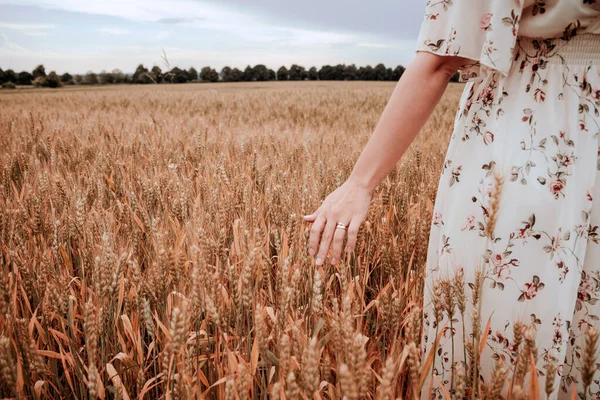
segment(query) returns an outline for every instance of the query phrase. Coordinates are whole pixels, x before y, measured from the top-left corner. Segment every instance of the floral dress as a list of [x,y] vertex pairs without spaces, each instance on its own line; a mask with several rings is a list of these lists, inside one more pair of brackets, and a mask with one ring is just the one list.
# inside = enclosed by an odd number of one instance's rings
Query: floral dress
[[[514,373],[520,338],[525,331],[534,337],[537,350],[533,352],[540,388],[543,393],[548,366],[553,365],[557,373],[551,398],[570,398],[574,389],[582,399],[584,390],[581,372],[586,331],[591,327],[600,328],[600,147],[600,0],[429,0],[416,49],[442,55],[463,57],[466,61],[460,71],[461,81],[467,82],[459,106],[440,181],[433,216],[426,270],[422,347],[423,357],[429,355],[438,337],[431,375],[421,391],[422,398],[443,398],[443,389],[454,391],[452,372],[460,363],[468,372],[469,346],[477,336],[482,344],[480,380],[488,386],[498,360]],[[597,369],[585,398],[600,398],[600,373]]]

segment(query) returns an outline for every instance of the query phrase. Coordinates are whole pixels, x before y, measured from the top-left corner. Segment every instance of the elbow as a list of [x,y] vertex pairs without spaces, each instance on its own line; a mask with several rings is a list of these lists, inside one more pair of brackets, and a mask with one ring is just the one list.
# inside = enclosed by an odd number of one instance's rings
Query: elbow
[[444,80],[450,80],[456,73],[465,63],[465,59],[461,57],[453,56],[438,56],[440,59],[436,69],[436,73],[440,74]]
[[439,55],[427,52],[419,52],[417,57],[421,58],[421,62],[427,71],[428,70],[433,75],[438,77],[443,80],[449,81],[454,75],[465,63],[466,59],[457,56]]

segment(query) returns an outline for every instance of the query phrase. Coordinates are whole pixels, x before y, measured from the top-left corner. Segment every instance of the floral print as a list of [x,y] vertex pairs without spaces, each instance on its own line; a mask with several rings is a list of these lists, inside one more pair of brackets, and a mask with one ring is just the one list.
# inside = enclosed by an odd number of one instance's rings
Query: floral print
[[[460,101],[453,132],[441,175],[433,215],[426,271],[422,350],[425,355],[434,350],[433,379],[426,381],[421,397],[445,398],[441,384],[451,393],[451,373],[455,364],[465,362],[461,341],[472,341],[471,318],[475,305],[472,300],[477,269],[483,276],[479,321],[482,330],[489,322],[489,330],[481,359],[481,378],[488,383],[498,358],[511,370],[517,356],[514,338],[515,322],[520,321],[525,329],[534,329],[538,352],[535,359],[540,388],[545,386],[545,364],[555,363],[558,373],[552,399],[569,399],[575,387],[579,398],[600,398],[600,370],[585,395],[581,378],[581,358],[586,330],[592,326],[600,328],[600,204],[597,200],[600,185],[600,34],[600,2],[588,0],[432,0],[428,2],[417,49],[441,55],[464,57],[467,61],[461,70],[461,79],[467,83]],[[446,314],[436,321],[434,288],[438,279],[451,278],[460,270],[463,275],[465,296],[470,300],[464,315],[456,309],[451,322]],[[495,228],[490,234],[490,216],[497,174],[504,178]],[[431,349],[439,335],[437,348]]]

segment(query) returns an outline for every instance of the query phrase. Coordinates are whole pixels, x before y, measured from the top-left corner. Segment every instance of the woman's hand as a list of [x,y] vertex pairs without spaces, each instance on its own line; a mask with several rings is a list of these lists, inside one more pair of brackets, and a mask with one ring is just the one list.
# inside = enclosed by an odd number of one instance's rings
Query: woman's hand
[[347,228],[348,238],[346,248],[346,252],[350,253],[354,250],[360,225],[366,216],[373,193],[365,187],[352,180],[348,180],[327,196],[320,207],[312,214],[304,216],[304,221],[313,222],[308,245],[310,255],[314,256],[317,251],[316,260],[316,265],[323,265],[333,238],[333,250],[331,258],[331,264],[335,264],[340,260],[346,229],[336,229],[337,222],[342,222]]
[[318,251],[316,264],[322,266],[333,238],[333,253],[330,263],[334,264],[339,260],[346,230],[335,228],[338,221],[348,226],[347,252],[352,252],[356,244],[358,228],[366,216],[374,188],[382,181],[395,166],[425,123],[442,96],[451,77],[466,60],[456,56],[440,56],[423,51],[419,51],[398,82],[373,133],[358,159],[348,180],[326,198],[322,205],[313,214],[303,217],[308,222],[313,222],[309,242],[309,253],[313,256]]

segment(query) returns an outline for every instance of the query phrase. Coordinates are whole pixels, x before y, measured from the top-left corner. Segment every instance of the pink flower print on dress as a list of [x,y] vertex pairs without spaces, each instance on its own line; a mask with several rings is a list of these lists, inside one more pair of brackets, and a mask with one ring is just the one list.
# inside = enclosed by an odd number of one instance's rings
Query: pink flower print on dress
[[475,227],[475,216],[471,215],[468,215],[465,220],[465,224],[461,229],[461,231],[470,231],[474,229]]
[[560,194],[564,194],[563,190],[565,186],[565,181],[559,177],[557,176],[553,176],[550,181],[549,183],[549,187],[551,192],[557,200]]
[[491,13],[487,13],[483,15],[481,19],[480,24],[482,30],[486,31],[490,30],[491,26],[491,21],[492,15]]
[[494,142],[494,135],[492,132],[488,131],[486,132],[485,132],[483,136],[483,140],[485,145],[489,145],[490,143]]
[[433,216],[432,223],[433,225],[438,226],[443,225],[442,214],[438,212],[435,212]]

